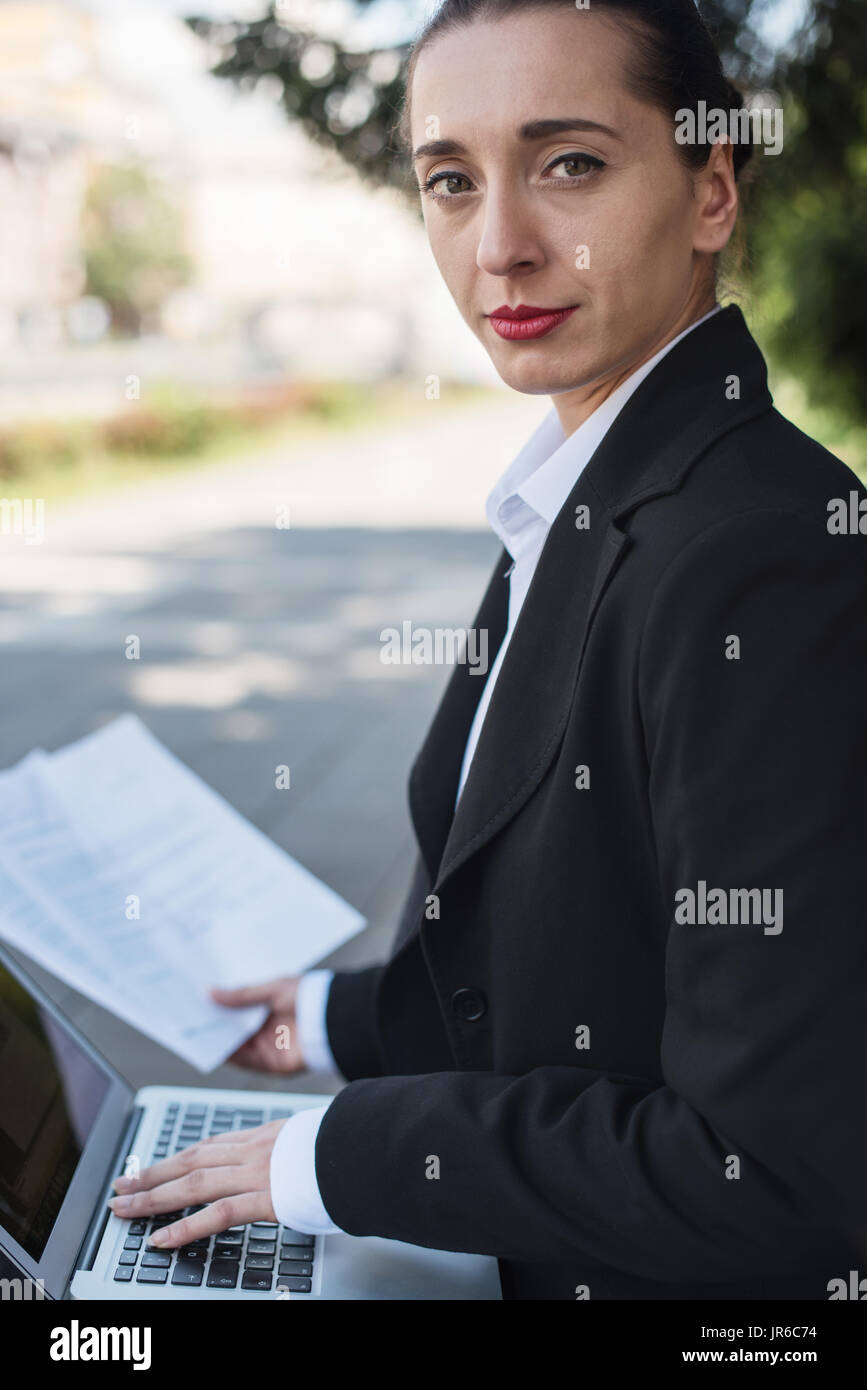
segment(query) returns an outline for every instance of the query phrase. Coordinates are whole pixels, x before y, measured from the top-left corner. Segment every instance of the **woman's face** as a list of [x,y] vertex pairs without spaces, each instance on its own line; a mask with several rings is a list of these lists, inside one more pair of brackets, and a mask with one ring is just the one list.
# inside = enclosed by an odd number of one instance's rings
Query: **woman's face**
[[[729,148],[718,144],[698,179],[680,162],[671,121],[662,111],[629,95],[623,75],[632,40],[627,30],[589,11],[565,9],[520,13],[495,23],[477,22],[436,38],[418,55],[411,95],[412,142],[418,183],[430,187],[421,197],[433,256],[463,317],[481,341],[505,383],[524,393],[573,393],[576,404],[603,389],[605,394],[713,302],[711,256],[727,242],[738,209]],[[518,337],[491,312],[503,306],[575,310],[539,336]],[[551,129],[540,121],[590,122],[585,128]]]

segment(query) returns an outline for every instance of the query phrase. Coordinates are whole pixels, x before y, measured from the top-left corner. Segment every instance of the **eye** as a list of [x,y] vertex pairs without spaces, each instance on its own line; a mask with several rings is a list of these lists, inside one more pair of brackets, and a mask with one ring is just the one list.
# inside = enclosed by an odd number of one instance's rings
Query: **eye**
[[[467,191],[466,189],[454,189],[451,185],[462,180],[467,184],[471,183],[467,176],[455,171],[442,171],[429,177],[424,183],[419,185],[419,191],[430,196],[439,201],[449,201]],[[450,192],[445,193],[435,191],[437,186],[444,181]]]
[[580,182],[591,176],[597,170],[605,167],[604,162],[596,157],[580,152],[571,152],[564,156],[560,156],[546,167],[545,173],[561,165],[570,167],[572,169],[582,165],[586,168],[576,174],[571,172],[558,176],[563,182]]

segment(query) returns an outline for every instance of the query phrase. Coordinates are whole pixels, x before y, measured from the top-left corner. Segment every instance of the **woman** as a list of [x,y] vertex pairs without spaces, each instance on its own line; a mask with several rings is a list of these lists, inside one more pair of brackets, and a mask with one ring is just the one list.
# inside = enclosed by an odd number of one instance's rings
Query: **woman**
[[[217,997],[231,1006],[267,1000],[271,1017],[235,1060],[278,1072],[334,1062],[349,1083],[327,1107],[182,1153],[129,1184],[127,1215],[217,1201],[164,1231],[166,1246],[264,1215],[311,1232],[337,1229],[498,1256],[507,1298],[821,1298],[863,1255],[867,1034],[865,934],[867,803],[867,661],[861,634],[867,583],[863,544],[828,527],[832,500],[865,493],[846,467],[773,410],[763,359],[737,307],[716,305],[717,262],[735,227],[743,143],[680,143],[681,112],[740,107],[691,0],[597,0],[586,10],[561,1],[446,0],[414,47],[404,116],[433,254],[463,316],[510,387],[552,396],[552,410],[491,494],[487,515],[505,545],[475,621],[497,654],[481,692],[458,665],[409,779],[420,860],[390,960],[362,972],[312,975]],[[275,1048],[275,1029],[292,1028],[293,1049]]]

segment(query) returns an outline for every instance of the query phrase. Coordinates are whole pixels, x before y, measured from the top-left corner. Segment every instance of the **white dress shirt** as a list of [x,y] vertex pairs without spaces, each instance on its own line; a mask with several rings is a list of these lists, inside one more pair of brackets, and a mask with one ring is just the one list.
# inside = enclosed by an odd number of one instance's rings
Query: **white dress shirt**
[[[491,696],[548,533],[583,470],[627,400],[669,350],[700,323],[721,310],[719,305],[680,333],[626,379],[574,432],[566,436],[553,406],[489,494],[485,507],[489,524],[511,556],[507,629],[485,683],[467,739],[458,785],[457,802],[467,779]],[[314,1146],[319,1126],[328,1106],[305,1109],[284,1122],[272,1152],[270,1171],[272,1202],[279,1221],[301,1231],[314,1234],[338,1231],[323,1205],[316,1180]],[[328,1043],[325,1014],[333,971],[315,970],[301,976],[296,1007],[297,1039],[310,1069],[340,1076]]]

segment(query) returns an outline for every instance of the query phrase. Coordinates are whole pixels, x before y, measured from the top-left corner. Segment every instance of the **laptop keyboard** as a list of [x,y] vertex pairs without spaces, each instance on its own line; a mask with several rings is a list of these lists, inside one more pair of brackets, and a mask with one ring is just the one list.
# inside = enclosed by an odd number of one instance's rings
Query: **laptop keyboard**
[[[155,1231],[204,1208],[200,1205],[128,1222],[128,1233],[114,1273],[114,1282],[246,1290],[265,1293],[281,1290],[297,1293],[311,1293],[316,1237],[295,1231],[276,1222],[263,1221],[231,1228],[174,1250],[151,1249],[147,1238]],[[151,1159],[152,1163],[178,1152],[208,1136],[255,1127],[267,1121],[290,1117],[292,1110],[256,1108],[169,1103]]]

